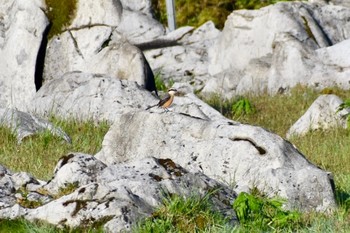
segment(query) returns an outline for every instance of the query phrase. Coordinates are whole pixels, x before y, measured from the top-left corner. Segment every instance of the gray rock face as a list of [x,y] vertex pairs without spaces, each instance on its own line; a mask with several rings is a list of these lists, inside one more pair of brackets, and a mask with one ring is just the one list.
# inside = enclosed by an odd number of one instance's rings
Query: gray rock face
[[45,62],[44,77],[46,82],[53,79],[61,78],[63,74],[68,72],[79,71],[101,74],[107,74],[119,79],[125,79],[138,82],[139,85],[146,86],[147,77],[144,69],[145,61],[143,55],[138,49],[127,42],[123,36],[110,27],[102,26],[97,26],[90,28],[85,28],[74,31],[67,31],[63,33],[58,37],[54,37],[49,43]]
[[336,127],[340,127],[347,128],[347,121],[345,116],[350,113],[350,109],[343,109],[342,111],[338,111],[339,106],[344,102],[337,96],[335,95],[320,95],[314,102],[301,118],[298,119],[287,132],[287,138],[290,138],[292,136],[302,136],[309,132],[313,130],[334,128]]
[[47,130],[51,132],[54,135],[62,138],[69,143],[71,143],[70,137],[63,131],[59,127],[55,127],[52,123],[29,114],[24,112],[19,111],[12,109],[4,108],[0,108],[0,126],[4,126],[9,128],[15,133],[18,140],[18,144],[22,142],[22,140],[35,134]]
[[111,26],[116,26],[120,23],[123,11],[123,8],[119,0],[107,0],[98,2],[91,0],[86,0],[82,1],[77,1],[77,7],[74,18],[70,26],[68,26],[69,29],[100,25]]
[[166,40],[174,40],[180,43],[176,46],[154,49],[145,51],[145,55],[155,73],[160,73],[162,78],[167,81],[172,80],[176,82],[187,82],[194,86],[195,89],[200,89],[204,86],[205,82],[208,78],[208,48],[212,46],[212,45],[221,32],[214,26],[213,22],[209,21],[198,28],[186,27],[180,28],[168,34],[163,38]]
[[49,81],[39,90],[33,100],[33,104],[27,107],[29,112],[34,112],[42,116],[46,116],[52,114],[66,118],[71,117],[82,119],[107,120],[113,122],[116,115],[125,112],[133,111],[146,108],[148,103],[150,104],[156,101],[156,98],[136,83],[131,81],[117,79],[109,76],[97,74],[91,74],[76,72],[66,73],[62,78]]
[[[131,162],[107,166],[93,156],[82,154],[71,154],[62,158],[57,165],[53,179],[46,185],[34,179],[30,179],[24,183],[22,178],[27,176],[24,174],[18,175],[10,173],[5,167],[0,167],[1,176],[0,183],[0,218],[9,217],[13,218],[22,217],[30,221],[39,220],[60,226],[81,227],[97,222],[103,223],[106,231],[111,232],[130,231],[133,224],[138,220],[144,217],[150,216],[154,209],[159,206],[167,195],[180,195],[184,197],[188,197],[195,193],[199,195],[205,195],[208,190],[219,190],[210,199],[223,215],[232,219],[232,224],[236,224],[237,220],[231,206],[236,196],[234,192],[225,185],[213,180],[201,173],[191,173],[168,159],[146,158]],[[35,207],[29,207],[25,204],[29,200],[40,204]],[[38,185],[30,190],[26,188],[33,183]],[[21,183],[20,189],[16,183]],[[25,197],[21,192],[27,193]]]
[[[150,106],[158,103],[160,100],[134,82],[126,80],[120,80],[109,76],[96,74],[91,74],[75,72],[65,74],[61,79],[56,79],[48,82],[40,89],[32,101],[34,103],[27,107],[27,111],[37,114],[44,117],[53,114],[64,118],[73,117],[81,119],[107,120],[112,123],[118,114],[143,110]],[[224,118],[221,114],[196,97],[194,94],[190,93],[182,97],[176,97],[173,105],[171,109],[195,116],[207,119],[220,119]],[[161,109],[155,108],[150,111],[161,112],[165,111]]]
[[61,78],[63,74],[68,72],[79,71],[102,74],[107,74],[116,78],[134,81],[151,91],[154,91],[154,80],[144,56],[141,51],[130,43],[135,43],[139,41],[147,41],[159,36],[164,35],[164,27],[150,16],[131,9],[124,9],[119,0],[109,0],[102,3],[94,1],[88,0],[86,1],[78,1],[78,5],[76,15],[72,22],[63,33],[52,38],[48,43],[44,69],[44,82],[52,79]]
[[0,106],[4,107],[17,108],[21,111],[36,91],[35,80],[35,72],[38,54],[42,41],[44,32],[48,24],[48,21],[43,11],[44,7],[44,1],[40,0],[3,0],[0,5],[0,94]]
[[347,45],[350,33],[350,24],[346,19],[350,12],[350,9],[345,7],[303,2],[290,2],[286,3],[280,3],[252,11],[244,10],[234,11],[227,19],[225,27],[213,46],[209,50],[209,73],[214,76],[203,89],[203,93],[219,92],[229,97],[248,92],[257,92],[268,91],[273,94],[285,91],[299,83],[317,88],[338,85],[344,88],[349,88],[349,74],[348,57],[344,57],[344,51],[349,50]]
[[210,177],[235,185],[236,192],[247,191],[255,187],[270,196],[278,195],[288,200],[288,207],[299,208],[303,210],[314,210],[323,211],[335,207],[335,203],[331,179],[328,173],[311,164],[294,146],[280,137],[261,128],[237,123],[227,120],[221,120],[213,121],[191,117],[178,112],[162,114],[143,112],[125,114],[117,118],[104,139],[102,149],[95,157],[107,164],[111,164],[134,160],[152,155],[158,158],[169,158],[191,171],[201,171]]

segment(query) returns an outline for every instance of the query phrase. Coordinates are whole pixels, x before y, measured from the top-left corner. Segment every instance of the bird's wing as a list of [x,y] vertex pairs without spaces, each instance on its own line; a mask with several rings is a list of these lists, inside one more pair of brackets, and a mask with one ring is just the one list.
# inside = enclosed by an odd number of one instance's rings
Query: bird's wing
[[171,97],[168,93],[159,101],[158,105],[159,107],[165,104]]

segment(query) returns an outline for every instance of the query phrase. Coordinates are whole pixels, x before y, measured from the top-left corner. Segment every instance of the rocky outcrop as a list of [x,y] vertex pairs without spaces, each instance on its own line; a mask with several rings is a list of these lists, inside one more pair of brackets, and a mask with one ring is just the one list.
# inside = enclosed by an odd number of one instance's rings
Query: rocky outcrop
[[166,197],[172,195],[190,196],[194,194],[205,196],[208,190],[218,190],[215,194],[210,197],[210,201],[216,206],[223,215],[231,219],[232,224],[236,225],[237,221],[231,205],[237,195],[225,185],[213,180],[201,173],[192,173],[181,167],[169,159],[144,158],[136,161],[107,166],[92,156],[78,153],[68,155],[62,158],[56,167],[53,179],[47,183],[37,180],[25,173],[12,173],[4,167],[0,167],[0,206],[0,218],[16,218],[21,217],[31,221],[40,220],[59,226],[82,227],[98,222],[103,225],[106,232],[113,232],[130,231],[137,220],[151,215],[154,209],[159,206]]
[[3,0],[0,5],[0,72],[0,106],[3,107],[17,108],[22,111],[26,105],[30,103],[30,98],[36,93],[36,69],[39,50],[42,43],[45,31],[49,23],[44,12],[44,1],[40,0]]
[[75,18],[63,33],[52,38],[48,44],[45,62],[44,77],[44,82],[53,79],[60,78],[67,72],[79,71],[102,74],[107,74],[118,79],[124,79],[135,81],[140,85],[151,91],[155,90],[153,73],[151,72],[148,64],[144,57],[143,53],[136,47],[131,44],[140,41],[147,41],[164,34],[164,27],[150,16],[139,12],[130,10],[130,6],[125,10],[119,0],[109,0],[102,3],[89,0],[85,1],[79,1]]
[[162,79],[168,82],[171,80],[175,82],[186,82],[192,85],[196,91],[202,89],[209,77],[208,72],[208,49],[212,46],[221,32],[214,26],[213,22],[209,21],[196,29],[192,27],[186,27],[180,28],[167,34],[163,39],[168,40],[177,41],[177,45],[169,47],[154,49],[145,51],[145,55],[155,73],[160,74]]
[[257,188],[268,196],[278,195],[288,200],[288,207],[304,210],[313,210],[324,211],[335,207],[333,184],[331,175],[310,163],[294,146],[280,137],[261,128],[242,124],[226,120],[213,121],[190,116],[180,112],[152,113],[142,111],[129,113],[118,117],[105,137],[102,144],[102,150],[95,156],[107,164],[115,164],[151,156],[164,159],[169,158],[190,171],[200,171],[212,178],[221,180],[232,185],[237,192],[246,191]]
[[343,56],[348,49],[347,45],[350,33],[350,23],[346,20],[350,12],[350,8],[315,3],[297,2],[283,2],[263,8],[259,10],[244,10],[234,11],[228,18],[221,34],[209,51],[210,64],[209,73],[214,76],[203,89],[203,93],[221,93],[227,97],[248,92],[260,93],[266,90],[272,94],[287,91],[298,83],[318,88],[322,88],[337,85],[343,88],[349,89],[349,58]]
[[56,127],[48,121],[29,114],[28,113],[12,109],[4,108],[0,108],[0,126],[10,128],[12,132],[16,135],[19,144],[26,138],[44,131],[47,130],[52,134],[56,136],[60,137],[66,141],[66,142],[71,143],[71,139],[63,130],[58,127]]
[[[43,116],[48,116],[52,114],[66,118],[72,117],[80,119],[93,119],[97,121],[104,120],[108,120],[111,124],[119,114],[136,111],[144,110],[149,106],[157,103],[159,99],[136,83],[131,81],[116,79],[107,75],[74,72],[70,73],[66,73],[62,78],[49,81],[41,88],[33,99],[33,104],[27,107],[27,111]],[[173,109],[202,118],[211,119],[220,119],[224,118],[221,114],[196,97],[193,93],[189,93],[181,97],[175,98]],[[164,110],[155,108],[151,111],[163,112]]]
[[339,110],[339,106],[344,103],[338,96],[334,95],[320,95],[314,102],[305,113],[304,115],[295,122],[287,132],[287,138],[294,136],[302,136],[311,131],[316,130],[329,129],[339,127],[348,128],[347,122],[348,123],[347,119],[346,119],[350,112],[350,109],[346,108],[342,110]]

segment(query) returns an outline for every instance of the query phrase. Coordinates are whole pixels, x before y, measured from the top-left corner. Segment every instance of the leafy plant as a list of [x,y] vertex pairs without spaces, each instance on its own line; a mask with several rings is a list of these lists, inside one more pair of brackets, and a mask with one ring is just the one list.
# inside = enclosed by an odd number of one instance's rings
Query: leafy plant
[[282,199],[272,199],[260,198],[244,192],[241,192],[238,196],[233,205],[233,207],[236,213],[241,225],[245,227],[253,227],[265,231],[273,229],[282,229],[287,227],[293,224],[294,229],[301,224],[301,214],[295,211],[291,211],[283,210],[282,206],[284,202]]
[[157,72],[155,75],[155,84],[158,91],[162,91],[166,92],[169,88],[173,86],[174,82],[171,78],[168,82],[169,83],[165,83],[165,81],[164,81],[160,72]]
[[255,112],[255,108],[248,99],[243,97],[239,97],[237,101],[232,105],[232,115],[236,117],[242,116],[243,115],[247,115],[251,114]]

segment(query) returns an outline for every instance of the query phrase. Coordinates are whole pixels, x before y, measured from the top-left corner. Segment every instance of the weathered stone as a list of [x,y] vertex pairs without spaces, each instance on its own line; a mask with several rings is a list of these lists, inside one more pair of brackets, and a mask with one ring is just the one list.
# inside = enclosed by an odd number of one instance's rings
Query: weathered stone
[[16,135],[19,144],[23,139],[44,131],[47,130],[54,135],[60,137],[69,143],[71,143],[71,139],[63,130],[58,127],[56,127],[51,123],[46,120],[37,117],[24,112],[6,108],[0,108],[0,125],[10,128]]
[[350,113],[350,109],[345,109],[338,111],[339,107],[343,102],[338,96],[334,95],[320,95],[314,102],[305,113],[304,115],[295,122],[287,132],[287,138],[294,136],[302,136],[313,130],[331,129],[330,128],[340,127],[347,128],[347,123],[346,116]]
[[257,93],[267,91],[272,94],[283,93],[298,84],[302,84],[313,87],[322,88],[336,85],[346,89],[350,88],[349,81],[350,70],[348,64],[348,57],[344,57],[344,50],[349,50],[346,46],[350,33],[350,23],[346,20],[350,12],[350,8],[313,3],[297,2],[288,2],[276,4],[253,11],[244,10],[234,11],[229,17],[222,32],[214,44],[209,50],[209,57],[210,61],[209,72],[213,77],[207,83],[202,92],[206,94],[215,92],[220,93],[229,98],[236,95],[251,92]]
[[168,47],[150,50],[145,51],[145,55],[155,73],[161,74],[161,78],[167,81],[172,80],[176,82],[186,82],[191,84],[197,90],[202,88],[208,78],[208,49],[214,42],[217,38],[220,32],[214,25],[213,22],[209,21],[196,29],[189,27],[180,28],[170,33],[163,37],[166,40],[176,40],[179,44],[175,46]]
[[118,26],[117,30],[123,34],[127,38],[130,43],[134,44],[143,42],[151,40],[156,38],[165,34],[165,30],[163,26],[157,21],[150,16],[138,11],[134,11],[124,10],[123,13],[121,22]]
[[[71,117],[82,119],[107,120],[112,123],[118,114],[129,112],[144,110],[150,105],[157,104],[160,100],[134,82],[116,79],[105,75],[80,73],[81,72],[68,73],[61,78],[46,83],[38,92],[33,100],[33,104],[28,107],[28,111],[44,116],[52,114],[66,118]],[[212,108],[192,94],[188,94],[183,97],[175,97],[173,108],[188,114],[204,118],[219,119],[224,118],[221,114]],[[154,108],[150,111],[154,111],[165,112],[162,109]]]
[[[234,192],[225,185],[213,180],[201,173],[191,173],[168,159],[145,158],[135,161],[102,167],[100,162],[92,156],[80,154],[71,154],[59,162],[54,178],[48,185],[54,185],[55,189],[64,188],[67,181],[72,181],[69,177],[81,177],[87,182],[78,183],[76,189],[71,192],[39,207],[32,209],[25,209],[26,213],[23,217],[31,221],[40,220],[60,226],[81,227],[97,222],[102,222],[107,232],[129,231],[134,223],[144,217],[150,216],[154,209],[159,206],[167,195],[179,195],[187,198],[195,193],[199,195],[206,195],[209,190],[219,190],[209,199],[223,215],[232,219],[232,224],[236,224],[237,220],[231,206],[236,196]],[[77,169],[83,171],[77,176]]]
[[332,186],[333,182],[329,174],[309,162],[294,146],[277,135],[258,127],[241,124],[225,119],[214,121],[192,117],[178,112],[169,112],[164,114],[143,112],[125,114],[117,118],[104,138],[102,150],[95,156],[107,164],[111,164],[138,159],[152,155],[158,158],[169,158],[191,171],[201,171],[208,176],[234,185],[237,192],[248,191],[255,187],[269,196],[278,195],[288,200],[288,207],[299,208],[303,210],[310,210],[325,211],[336,207]]
[[42,43],[44,31],[48,25],[48,21],[43,11],[44,7],[44,1],[40,0],[3,0],[0,5],[0,94],[0,106],[15,108],[22,110],[29,100],[36,92],[35,74],[39,50]]
[[74,28],[91,27],[98,25],[111,26],[118,26],[121,20],[123,9],[121,4],[119,0],[107,0],[101,1],[86,0],[82,1],[77,1],[77,7],[74,18],[72,22],[68,27],[70,29]]
[[45,82],[54,79],[59,79],[64,74],[68,72],[83,71],[88,73],[105,74],[120,79],[126,79],[131,81],[135,81],[140,85],[147,87],[147,82],[155,81],[150,79],[145,71],[145,60],[143,55],[139,49],[129,43],[117,32],[110,27],[102,26],[96,26],[91,28],[86,28],[74,31],[67,31],[63,33],[58,37],[52,38],[49,43],[45,63],[44,76]]
[[107,166],[98,160],[94,157],[89,155],[78,153],[74,154],[69,154],[61,158],[58,162],[55,168],[54,173],[54,177],[43,187],[51,193],[57,195],[62,188],[66,188],[70,186],[76,187],[76,188],[96,181],[96,176]]

